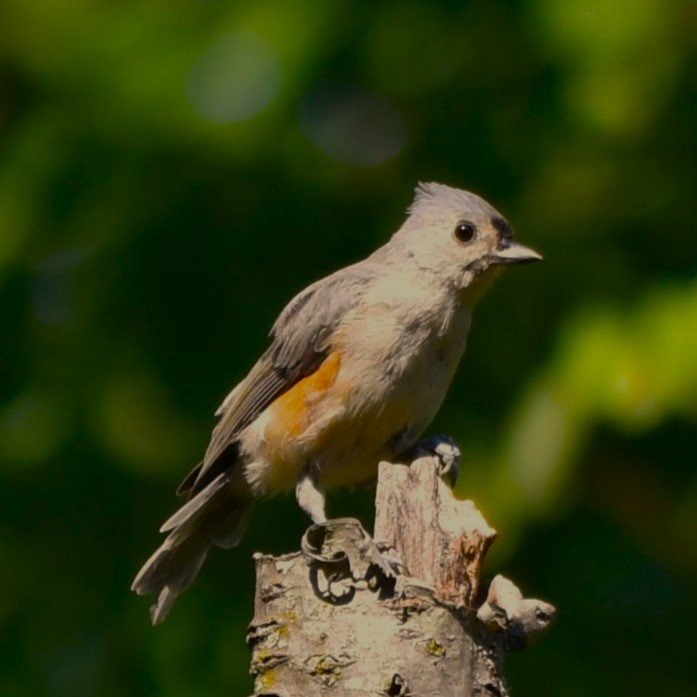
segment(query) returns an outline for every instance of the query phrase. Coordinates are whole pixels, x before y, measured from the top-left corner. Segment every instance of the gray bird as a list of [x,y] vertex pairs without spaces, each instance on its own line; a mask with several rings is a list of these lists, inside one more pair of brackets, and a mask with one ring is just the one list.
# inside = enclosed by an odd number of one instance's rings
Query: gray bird
[[153,625],[163,620],[177,596],[194,580],[212,545],[229,549],[239,543],[254,500],[294,489],[299,504],[317,524],[325,522],[325,488],[358,485],[375,479],[378,461],[394,459],[413,445],[438,411],[464,351],[474,305],[505,265],[542,259],[538,253],[515,242],[510,224],[490,204],[474,194],[436,183],[419,184],[406,221],[390,240],[366,259],[338,271],[303,290],[284,309],[271,329],[271,344],[248,374],[228,395],[216,413],[219,418],[202,461],[188,475],[177,490],[188,499],[160,528],[168,537],[143,566],[131,586],[138,594],[154,594],[157,600],[150,610]]

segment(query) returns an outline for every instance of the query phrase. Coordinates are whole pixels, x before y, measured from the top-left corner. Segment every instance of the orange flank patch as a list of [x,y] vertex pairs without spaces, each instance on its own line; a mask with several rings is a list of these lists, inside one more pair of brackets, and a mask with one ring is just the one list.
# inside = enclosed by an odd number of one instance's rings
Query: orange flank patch
[[315,372],[301,380],[276,400],[273,405],[276,427],[280,427],[286,434],[299,435],[306,427],[310,409],[321,399],[323,395],[333,384],[339,371],[341,361],[339,352],[335,351],[326,358]]
[[341,359],[340,353],[335,351],[328,355],[315,372],[302,379],[286,392],[278,397],[250,428],[248,448],[254,460],[246,473],[247,478],[253,480],[260,491],[270,494],[285,490],[292,489],[301,470],[321,447],[327,437],[335,438],[334,430],[330,426],[340,395],[337,391]]

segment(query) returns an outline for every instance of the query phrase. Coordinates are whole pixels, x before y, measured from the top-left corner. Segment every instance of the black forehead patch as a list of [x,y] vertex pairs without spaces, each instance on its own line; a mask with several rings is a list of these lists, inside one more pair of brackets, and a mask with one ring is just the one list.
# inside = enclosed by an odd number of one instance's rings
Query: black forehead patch
[[500,243],[511,243],[513,240],[513,230],[508,221],[503,218],[498,216],[491,217],[491,225],[496,229],[499,234],[499,239]]

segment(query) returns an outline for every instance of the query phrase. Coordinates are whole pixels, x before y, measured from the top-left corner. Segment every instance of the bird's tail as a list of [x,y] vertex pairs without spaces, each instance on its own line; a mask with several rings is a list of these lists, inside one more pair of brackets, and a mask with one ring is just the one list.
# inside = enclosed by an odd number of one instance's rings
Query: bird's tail
[[153,626],[163,621],[176,598],[192,583],[199,571],[212,545],[230,549],[238,544],[244,532],[253,501],[251,495],[238,487],[232,486],[226,473],[222,473],[204,489],[186,503],[161,527],[161,531],[169,533],[163,543],[145,563],[132,583],[131,589],[140,595],[153,594],[157,598],[150,610]]

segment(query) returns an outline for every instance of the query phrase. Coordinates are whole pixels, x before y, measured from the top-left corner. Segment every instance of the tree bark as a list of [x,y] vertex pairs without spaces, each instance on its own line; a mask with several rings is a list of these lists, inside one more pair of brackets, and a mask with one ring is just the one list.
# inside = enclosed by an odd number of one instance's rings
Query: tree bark
[[254,618],[248,633],[256,697],[310,697],[330,694],[345,697],[373,695],[426,697],[433,696],[508,695],[501,668],[504,651],[524,647],[529,639],[550,624],[555,612],[551,604],[524,598],[511,582],[499,576],[492,581],[483,602],[477,601],[481,563],[496,534],[470,501],[458,501],[441,478],[442,459],[431,455],[417,458],[411,465],[380,463],[374,542],[355,519],[341,519],[310,527],[303,537],[301,551],[279,557],[255,554],[257,581]]

